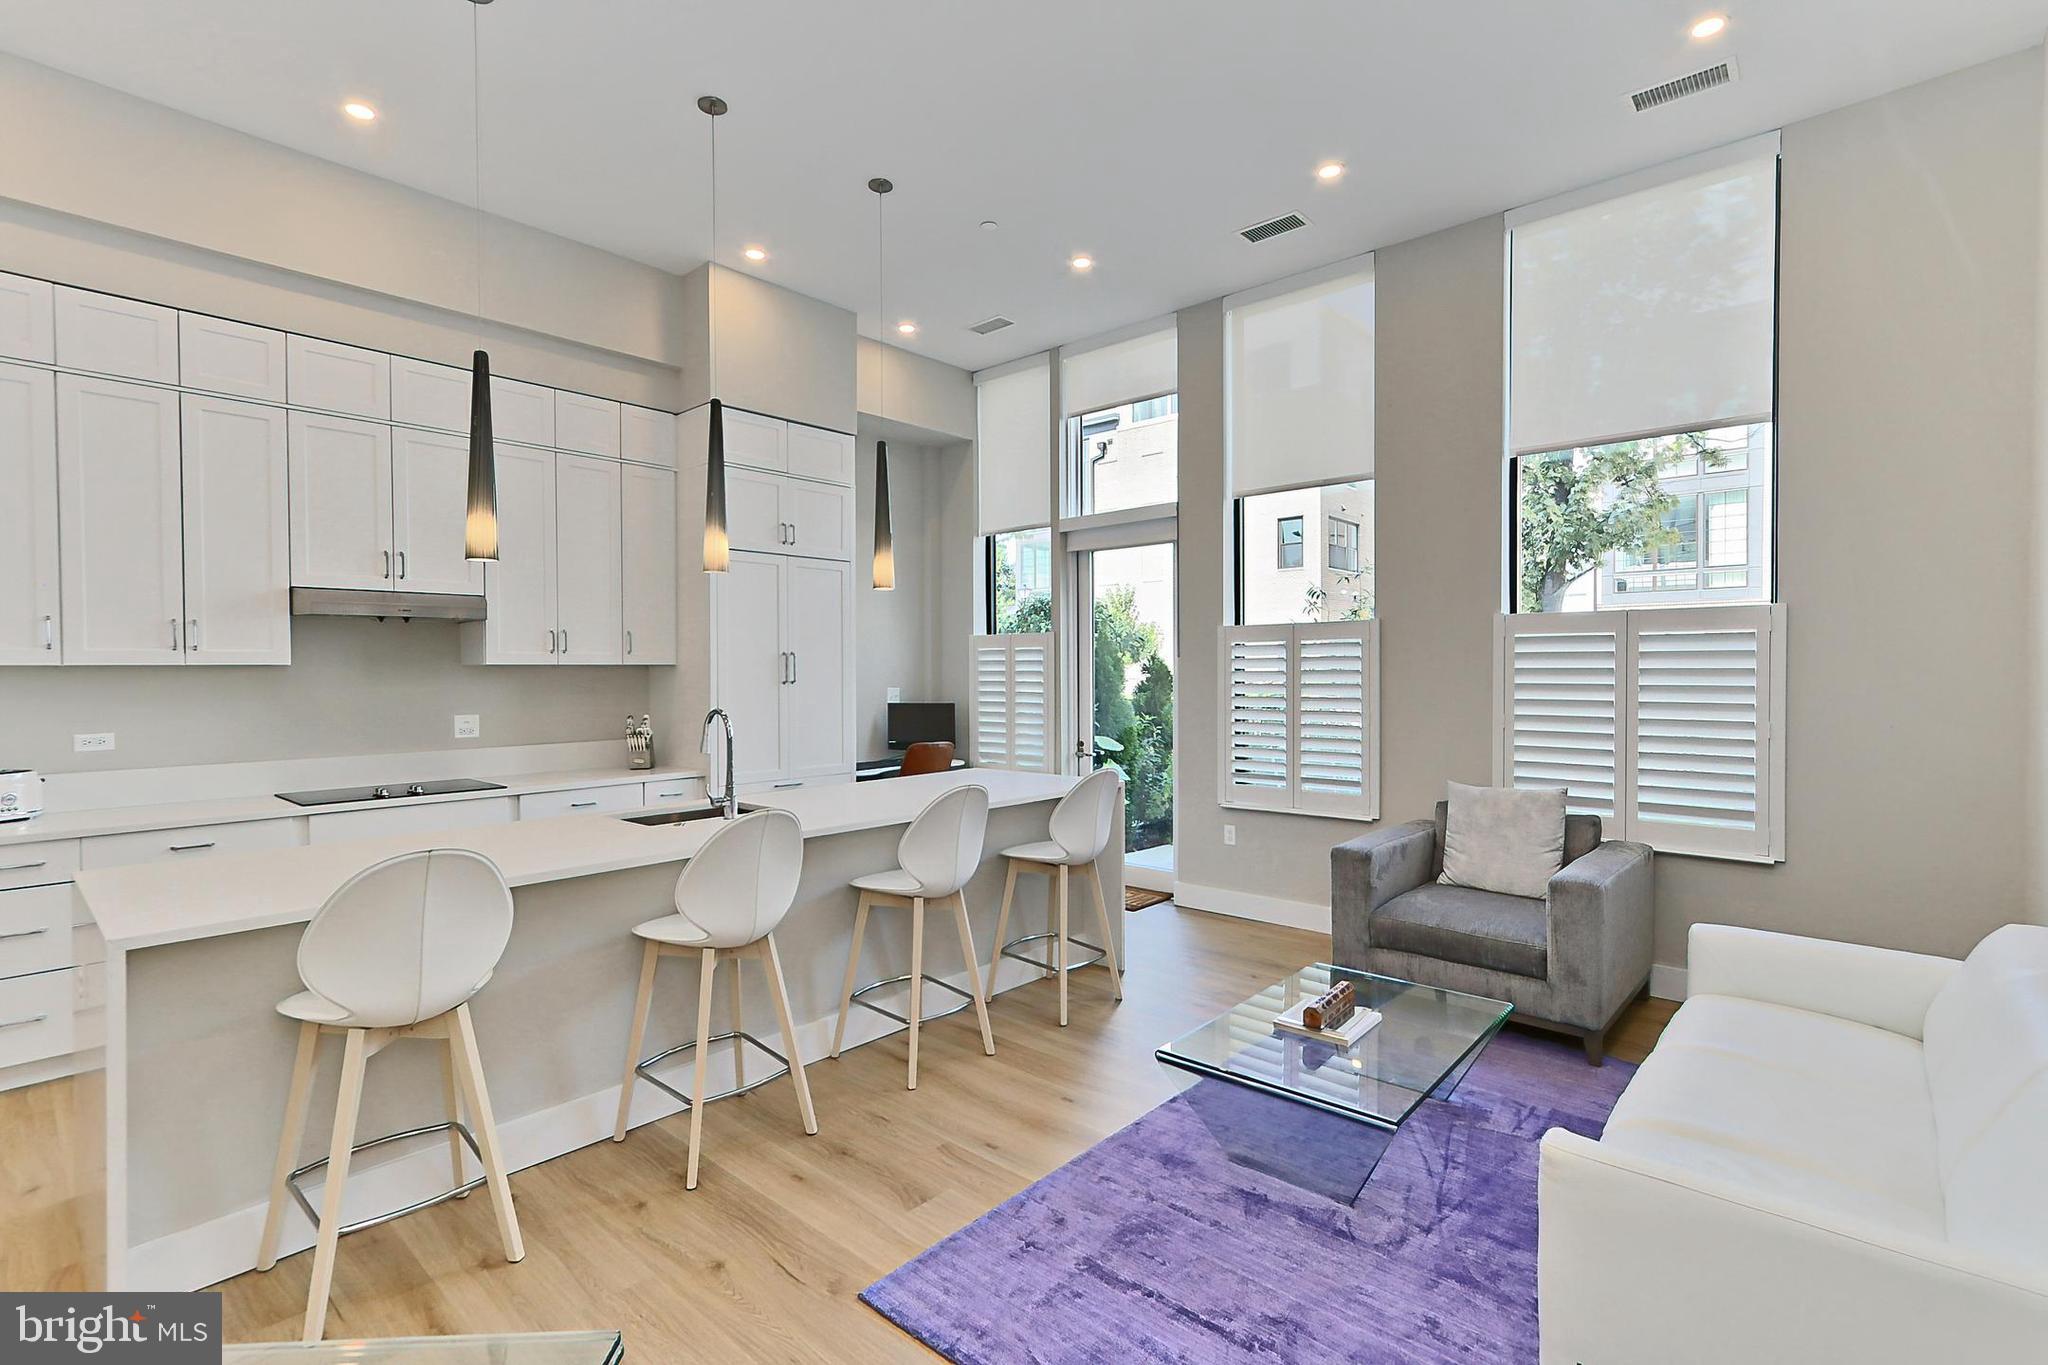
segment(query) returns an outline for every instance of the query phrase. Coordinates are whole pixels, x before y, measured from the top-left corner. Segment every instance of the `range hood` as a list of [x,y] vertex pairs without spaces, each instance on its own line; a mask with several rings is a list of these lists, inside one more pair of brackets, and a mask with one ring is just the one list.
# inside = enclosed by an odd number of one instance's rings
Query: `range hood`
[[470,621],[486,619],[486,599],[482,595],[426,593],[378,590],[293,587],[291,591],[291,614],[295,616],[339,616]]

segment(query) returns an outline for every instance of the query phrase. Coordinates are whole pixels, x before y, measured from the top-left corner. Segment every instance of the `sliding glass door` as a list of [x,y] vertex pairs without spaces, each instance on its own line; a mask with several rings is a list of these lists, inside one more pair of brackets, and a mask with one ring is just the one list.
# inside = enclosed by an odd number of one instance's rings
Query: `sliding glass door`
[[1081,688],[1079,715],[1093,722],[1075,746],[1082,767],[1115,766],[1126,779],[1126,878],[1133,885],[1172,889],[1175,787],[1176,549],[1171,540],[1083,551],[1075,555],[1077,602],[1085,605],[1090,628],[1078,634],[1077,673]]

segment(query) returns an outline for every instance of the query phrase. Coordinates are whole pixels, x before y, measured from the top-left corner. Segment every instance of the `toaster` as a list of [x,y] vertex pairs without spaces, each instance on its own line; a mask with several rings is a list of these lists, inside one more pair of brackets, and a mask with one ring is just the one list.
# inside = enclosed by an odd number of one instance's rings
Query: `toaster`
[[26,819],[40,814],[43,808],[43,779],[33,769],[0,769],[0,822]]

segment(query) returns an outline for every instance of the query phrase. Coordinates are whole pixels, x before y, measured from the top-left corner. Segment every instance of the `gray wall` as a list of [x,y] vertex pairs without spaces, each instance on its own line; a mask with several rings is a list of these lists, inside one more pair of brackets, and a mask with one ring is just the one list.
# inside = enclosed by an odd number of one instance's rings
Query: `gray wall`
[[705,265],[683,279],[686,346],[682,357],[684,408],[695,407],[715,396],[737,407],[839,431],[854,431],[857,411],[856,319],[854,313],[733,270]]
[[[2040,243],[2042,56],[2031,51],[1785,128],[1781,328],[1779,569],[1789,614],[1787,862],[1773,868],[1675,856],[1660,859],[1656,961],[1680,965],[1690,923],[1731,922],[1932,952],[1961,953],[1996,924],[2026,918],[2028,735],[2042,723],[2028,703],[2033,597],[2034,298]],[[1390,821],[1424,815],[1446,779],[1491,780],[1490,618],[1499,606],[1502,563],[1501,387],[1503,260],[1499,219],[1493,217],[1378,252],[1378,599],[1383,616],[1383,810]],[[1221,308],[1212,302],[1180,314],[1183,614],[1190,627],[1181,680],[1179,879],[1240,894],[1327,905],[1327,849],[1362,826],[1216,806],[1214,623],[1227,618],[1231,550],[1223,491]],[[1238,847],[1221,847],[1224,822],[1237,825]]]

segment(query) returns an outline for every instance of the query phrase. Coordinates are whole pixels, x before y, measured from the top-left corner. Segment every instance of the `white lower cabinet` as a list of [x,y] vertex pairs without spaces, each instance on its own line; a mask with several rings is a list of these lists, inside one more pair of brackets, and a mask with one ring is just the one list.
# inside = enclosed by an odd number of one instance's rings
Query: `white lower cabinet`
[[81,840],[81,865],[87,871],[160,861],[193,859],[223,854],[244,853],[297,846],[305,842],[302,820],[296,816],[271,819],[97,836]]
[[649,807],[695,804],[704,801],[707,795],[704,780],[697,778],[680,778],[662,782],[649,782],[642,785],[642,804]]
[[664,665],[677,663],[677,542],[676,475],[673,470],[629,464],[621,466],[621,545],[624,640],[624,662],[629,664]]
[[518,797],[519,819],[523,821],[580,815],[636,810],[643,805],[643,783],[633,783],[527,794]]
[[730,570],[711,586],[715,641],[714,702],[732,717],[735,741],[735,777],[739,784],[794,783],[851,772],[854,764],[851,632],[853,574],[848,563],[735,551]]
[[55,665],[61,661],[61,619],[58,478],[54,376],[45,370],[0,363],[0,664]]
[[76,968],[66,968],[0,980],[0,1069],[63,1056],[74,1051]]
[[291,651],[290,562],[288,515],[287,416],[283,408],[188,393],[182,396],[182,484],[185,624],[184,643],[188,663],[235,665],[289,664]]
[[0,896],[0,979],[72,965],[71,919],[72,889],[67,883],[8,892]]
[[465,829],[512,823],[515,817],[514,797],[497,797],[438,802],[425,805],[393,805],[367,809],[313,815],[308,818],[308,844],[321,845],[389,836],[431,834],[446,830]]
[[57,377],[60,538],[63,657],[68,664],[163,664],[184,661],[183,536],[179,440],[179,394],[173,390],[63,373]]

